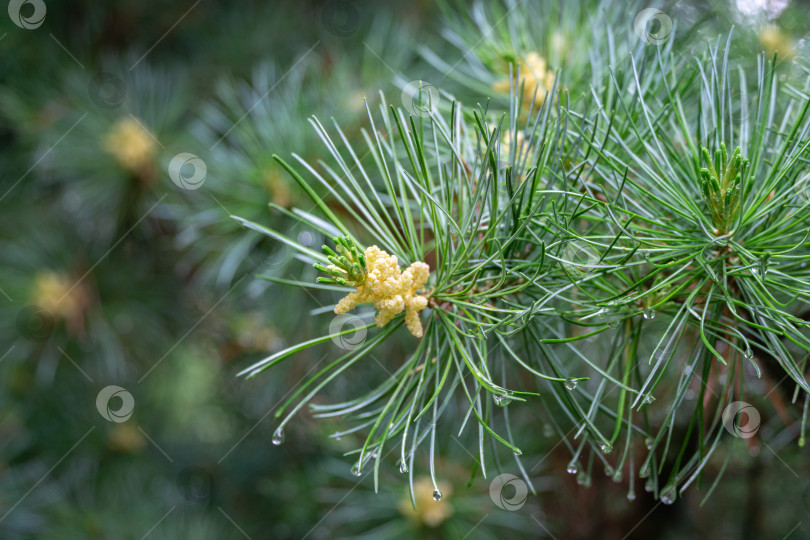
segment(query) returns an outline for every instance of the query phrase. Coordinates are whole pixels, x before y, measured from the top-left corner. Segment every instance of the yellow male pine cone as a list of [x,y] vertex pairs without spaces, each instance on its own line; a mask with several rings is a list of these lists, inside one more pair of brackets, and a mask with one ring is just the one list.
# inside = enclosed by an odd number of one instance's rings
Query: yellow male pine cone
[[402,272],[399,266],[397,257],[379,249],[376,245],[368,247],[361,256],[351,240],[338,237],[336,243],[337,253],[324,246],[324,251],[333,263],[328,266],[316,265],[315,268],[335,277],[327,278],[318,278],[320,282],[354,286],[356,290],[350,293],[339,301],[333,311],[337,314],[343,314],[363,303],[371,303],[378,311],[375,320],[379,328],[384,326],[404,310],[406,326],[415,337],[421,337],[424,333],[418,313],[427,307],[427,297],[418,293],[427,283],[429,276],[429,266],[423,262],[415,262]]

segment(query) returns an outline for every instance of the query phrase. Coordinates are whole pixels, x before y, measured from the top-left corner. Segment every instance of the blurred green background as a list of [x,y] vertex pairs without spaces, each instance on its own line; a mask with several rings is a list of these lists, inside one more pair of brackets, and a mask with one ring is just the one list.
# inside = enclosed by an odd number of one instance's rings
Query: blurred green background
[[[489,495],[489,481],[471,474],[474,460],[463,437],[442,448],[445,500],[433,502],[432,487],[416,479],[418,511],[409,508],[406,486],[392,457],[381,472],[379,493],[374,493],[373,478],[351,476],[350,436],[329,436],[346,426],[302,414],[279,447],[272,444],[274,409],[320,358],[309,352],[257,379],[245,381],[234,373],[270,352],[320,333],[311,311],[321,307],[316,298],[253,278],[259,271],[288,275],[302,266],[289,252],[247,232],[228,216],[237,215],[265,223],[283,223],[268,203],[290,208],[303,198],[269,156],[296,153],[313,162],[325,152],[306,118],[337,119],[349,140],[358,140],[365,115],[364,98],[400,105],[401,81],[443,79],[415,50],[425,44],[452,66],[463,54],[442,39],[443,16],[432,2],[232,2],[217,1],[11,2],[7,16],[0,14],[0,359],[0,539],[55,538],[491,538],[495,537],[612,538],[810,538],[810,484],[806,457],[785,434],[783,446],[755,452],[740,447],[713,496],[701,506],[705,491],[692,490],[673,506],[661,506],[637,485],[635,501],[627,501],[628,482],[597,477],[588,488],[564,472],[568,456],[552,436],[546,411],[523,407],[514,423],[532,431],[527,471],[538,491],[518,512],[499,509]],[[199,185],[179,185],[169,175],[174,156],[191,153],[204,163],[205,176]],[[349,375],[321,398],[355,395],[370,379],[386,377],[385,368],[371,363],[365,373]],[[319,246],[323,239],[311,231],[293,230],[300,243]],[[694,19],[718,17],[708,5],[696,4]],[[185,163],[182,176],[193,177],[194,164]]]

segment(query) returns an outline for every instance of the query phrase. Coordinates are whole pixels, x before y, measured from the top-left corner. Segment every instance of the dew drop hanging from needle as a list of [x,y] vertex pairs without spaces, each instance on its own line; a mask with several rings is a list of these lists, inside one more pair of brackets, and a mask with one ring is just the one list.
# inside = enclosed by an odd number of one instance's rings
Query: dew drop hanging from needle
[[668,486],[661,492],[660,498],[661,502],[665,504],[665,505],[669,505],[673,504],[677,496],[677,494],[674,486]]

